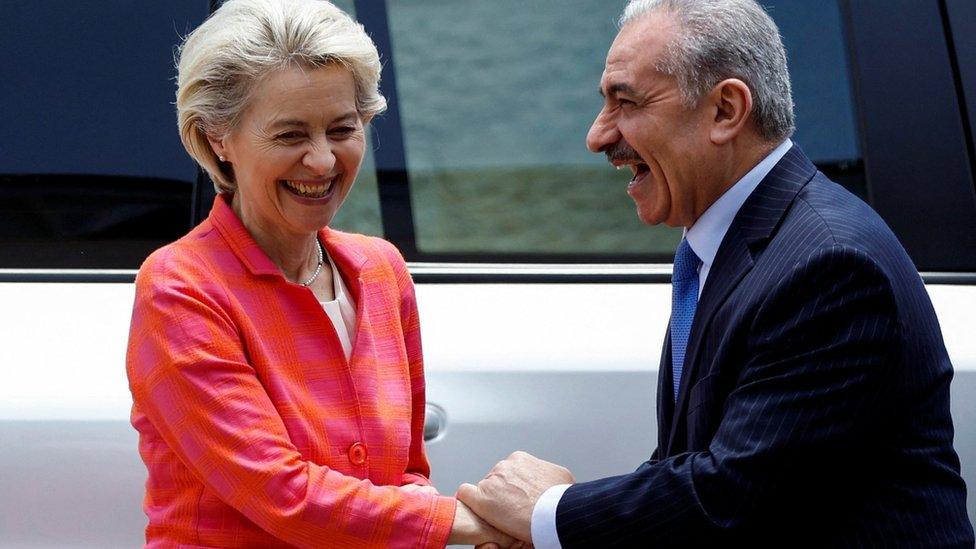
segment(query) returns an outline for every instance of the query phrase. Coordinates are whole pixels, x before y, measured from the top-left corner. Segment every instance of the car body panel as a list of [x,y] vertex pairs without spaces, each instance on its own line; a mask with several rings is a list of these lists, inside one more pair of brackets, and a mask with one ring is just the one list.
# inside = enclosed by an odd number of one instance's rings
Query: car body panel
[[[617,8],[601,0],[549,3],[481,2],[474,11],[457,2],[432,3],[343,0],[374,39],[384,63],[382,91],[390,100],[388,112],[372,122],[371,151],[340,217],[369,223],[338,228],[383,235],[403,252],[417,281],[430,409],[440,421],[428,447],[434,483],[446,493],[479,478],[512,450],[522,449],[569,467],[580,481],[629,472],[648,457],[656,442],[655,399],[659,359],[670,308],[670,272],[669,255],[680,229],[663,239],[634,219],[624,180],[609,180],[601,157],[582,150],[586,123],[600,107],[596,87]],[[1,4],[14,25],[6,35],[12,54],[1,63],[17,85],[5,91],[11,105],[0,177],[0,431],[0,547],[130,547],[140,545],[146,520],[141,508],[146,471],[138,454],[124,363],[136,267],[150,250],[182,234],[207,215],[213,186],[181,151],[172,114],[172,46],[220,0],[178,0],[148,9],[118,0],[81,6],[66,0],[44,2],[51,17],[34,17],[34,3]],[[972,317],[976,306],[976,94],[973,77],[976,66],[971,0],[892,2],[888,0],[769,0],[790,54],[800,146],[826,143],[850,154],[812,156],[825,173],[863,198],[888,222],[922,271],[927,284],[955,370],[951,391],[956,448],[969,489],[968,514],[976,523],[976,341]],[[433,148],[428,168],[460,168],[441,190],[454,199],[437,212],[427,201],[417,150]],[[457,223],[442,232],[480,239],[481,248],[432,253],[419,238],[439,216]],[[447,143],[474,142],[479,153],[498,142],[527,149],[528,164],[497,152],[492,162],[468,165],[468,154],[438,150],[430,132]],[[618,230],[626,225],[585,225],[594,194],[607,199],[637,236]],[[518,252],[518,234],[485,230],[507,224],[513,207],[529,212],[532,252]],[[458,212],[487,197],[501,204],[502,223],[479,225],[493,210],[466,216]],[[37,58],[49,58],[60,81],[76,93],[44,85],[49,74],[37,71]],[[534,16],[531,37],[539,56],[524,56],[518,29]],[[654,253],[629,253],[612,243],[653,242]],[[484,187],[466,185],[498,167],[504,168]],[[500,99],[489,85],[501,82],[503,91],[529,102]],[[461,13],[478,32],[457,32]],[[427,120],[440,111],[456,112],[457,119]],[[566,33],[572,23],[593,32]],[[479,18],[479,12],[494,7],[501,13]]]
[[[518,448],[569,467],[580,481],[629,472],[649,457],[656,443],[655,398],[659,358],[670,309],[670,285],[663,283],[417,284],[428,387],[428,402],[444,414],[440,433],[428,445],[434,483],[445,493],[453,493],[459,483],[477,481],[496,462]],[[0,283],[0,302],[18,315],[0,315],[0,331],[8,342],[0,348],[4,377],[0,390],[0,542],[4,547],[130,547],[141,542],[145,518],[140,509],[146,472],[136,451],[137,435],[127,421],[131,403],[123,364],[135,286],[130,283]],[[952,385],[952,408],[963,475],[970,487],[976,483],[976,349],[968,313],[976,309],[976,285],[928,284],[956,372]],[[976,519],[976,505],[970,493],[968,508],[971,519]],[[539,272],[560,272],[559,268],[538,267]],[[429,273],[429,269],[413,265],[414,272]]]

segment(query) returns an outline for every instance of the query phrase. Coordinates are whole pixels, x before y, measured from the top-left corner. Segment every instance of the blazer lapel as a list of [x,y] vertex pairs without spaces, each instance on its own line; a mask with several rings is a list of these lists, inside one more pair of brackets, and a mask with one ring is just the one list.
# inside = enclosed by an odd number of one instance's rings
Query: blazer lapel
[[232,195],[228,193],[221,193],[216,196],[208,219],[223,238],[239,261],[254,275],[270,275],[284,278],[280,270],[257,243],[234,211],[231,206]]
[[370,331],[371,330],[368,315],[369,278],[368,273],[368,258],[358,250],[354,243],[348,241],[348,236],[342,233],[326,227],[320,231],[319,237],[329,255],[335,263],[356,305],[356,333],[352,335],[352,349],[350,363],[360,354],[358,350],[361,345],[371,344]]
[[[683,434],[690,390],[698,378],[699,362],[702,341],[716,312],[743,278],[752,268],[761,251],[799,191],[816,174],[816,168],[795,144],[763,179],[737,213],[720,246],[699,300],[689,339],[679,392],[672,419],[667,448],[669,454],[679,437]],[[669,358],[667,366],[670,370],[670,353],[665,352]]]
[[355,245],[347,241],[347,235],[326,227],[320,231],[319,237],[329,255],[335,263],[353,297],[357,304],[357,311],[362,300],[362,275],[368,258],[359,251]]

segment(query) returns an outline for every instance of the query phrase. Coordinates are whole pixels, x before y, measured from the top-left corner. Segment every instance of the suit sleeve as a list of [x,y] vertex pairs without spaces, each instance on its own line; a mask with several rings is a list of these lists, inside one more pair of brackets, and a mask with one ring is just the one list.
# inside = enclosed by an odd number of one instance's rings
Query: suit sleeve
[[164,261],[156,261],[139,273],[126,368],[136,408],[143,412],[184,465],[221,499],[277,538],[295,546],[388,547],[409,540],[404,546],[444,547],[453,520],[454,502],[451,498],[412,493],[349,476],[304,459],[290,440],[284,424],[248,360],[234,324],[213,296],[223,291],[216,284],[186,280],[209,280],[205,275],[188,279],[179,273],[194,265],[166,267]]
[[763,510],[792,504],[804,493],[796,483],[825,481],[828,485],[815,488],[828,490],[832,472],[858,467],[855,461],[868,454],[872,431],[883,419],[892,376],[884,371],[890,355],[901,343],[893,293],[884,273],[862,252],[835,246],[812,255],[774,283],[759,306],[745,339],[747,358],[726,401],[719,426],[707,451],[681,454],[643,465],[634,473],[575,485],[564,494],[556,514],[559,535],[564,547],[628,545],[654,540],[664,546],[706,544],[744,524],[763,520]]

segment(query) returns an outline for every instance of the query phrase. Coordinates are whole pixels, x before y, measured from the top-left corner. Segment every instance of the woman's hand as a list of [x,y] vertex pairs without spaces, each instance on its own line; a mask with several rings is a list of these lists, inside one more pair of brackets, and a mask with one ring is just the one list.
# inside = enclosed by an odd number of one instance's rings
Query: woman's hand
[[[457,544],[476,545],[478,549],[523,549],[531,547],[499,531],[481,519],[462,503],[458,501],[454,524],[448,544]],[[431,495],[439,495],[438,491],[433,485],[407,484],[399,488],[409,493],[423,493]]]
[[475,545],[482,549],[504,548],[515,549],[522,549],[526,544],[494,528],[475,514],[464,504],[458,501],[456,509],[454,522],[450,536],[447,544]]

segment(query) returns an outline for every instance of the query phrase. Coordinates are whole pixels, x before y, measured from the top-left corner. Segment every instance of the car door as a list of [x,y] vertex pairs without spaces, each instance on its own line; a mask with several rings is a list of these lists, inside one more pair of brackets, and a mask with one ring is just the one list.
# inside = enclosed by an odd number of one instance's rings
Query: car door
[[[453,0],[344,0],[336,3],[363,22],[385,60],[382,87],[391,109],[373,122],[367,156],[356,186],[334,223],[338,228],[386,237],[405,254],[417,287],[428,383],[428,450],[437,487],[452,494],[459,483],[477,481],[497,461],[519,448],[570,467],[581,481],[630,471],[650,456],[656,442],[655,397],[659,358],[670,311],[670,264],[681,230],[641,225],[625,189],[629,176],[584,149],[584,134],[600,106],[597,84],[624,0],[540,2]],[[178,237],[207,214],[214,189],[181,149],[175,125],[172,49],[219,1],[181,0],[151,6],[114,0],[84,5],[66,0],[0,3],[6,86],[0,89],[4,133],[0,134],[0,348],[0,546],[132,547],[142,541],[144,473],[127,415],[131,403],[123,370],[135,271],[149,251]],[[935,305],[956,371],[952,389],[957,449],[970,487],[976,474],[976,348],[970,316],[976,305],[976,212],[973,135],[974,71],[972,5],[962,0],[917,0],[913,2],[769,0],[790,56],[798,129],[794,138],[825,173],[870,203],[892,226],[916,262]],[[976,502],[970,496],[969,514],[976,521]]]

